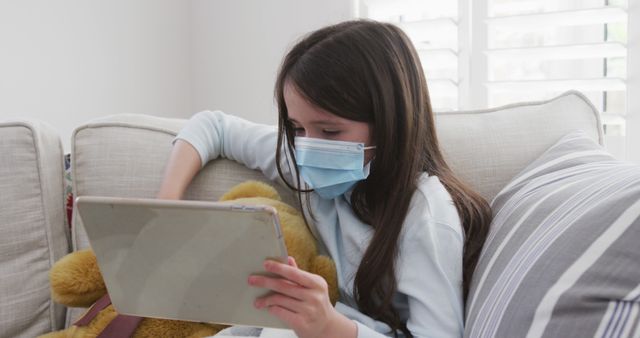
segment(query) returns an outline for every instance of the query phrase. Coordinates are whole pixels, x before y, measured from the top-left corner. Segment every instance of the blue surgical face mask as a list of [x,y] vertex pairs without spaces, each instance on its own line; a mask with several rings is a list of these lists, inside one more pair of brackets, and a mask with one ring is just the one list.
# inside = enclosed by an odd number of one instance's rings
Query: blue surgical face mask
[[295,137],[295,143],[296,163],[302,179],[323,198],[332,199],[343,194],[359,181],[364,179],[369,175],[370,163],[364,166],[364,150],[376,148],[375,146],[365,147],[363,143],[330,140],[302,137]]

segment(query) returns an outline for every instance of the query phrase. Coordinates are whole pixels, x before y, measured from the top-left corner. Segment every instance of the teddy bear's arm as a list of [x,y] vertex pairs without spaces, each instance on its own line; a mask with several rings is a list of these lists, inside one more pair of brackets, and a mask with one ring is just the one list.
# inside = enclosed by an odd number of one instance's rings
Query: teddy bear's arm
[[317,256],[313,259],[312,266],[309,272],[322,276],[328,284],[329,296],[332,304],[335,305],[339,297],[338,291],[337,278],[337,273],[334,262],[329,258],[325,256]]

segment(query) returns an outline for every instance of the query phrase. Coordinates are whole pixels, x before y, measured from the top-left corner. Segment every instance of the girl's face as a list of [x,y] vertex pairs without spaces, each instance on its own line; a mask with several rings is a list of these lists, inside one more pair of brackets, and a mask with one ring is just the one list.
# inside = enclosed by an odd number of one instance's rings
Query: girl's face
[[[295,136],[299,136],[322,139],[355,142],[363,143],[366,146],[373,146],[372,141],[370,125],[368,123],[351,120],[335,115],[309,103],[297,90],[292,84],[288,83],[284,87],[284,92],[283,94],[287,109],[290,123],[295,132]],[[367,149],[365,152],[365,163],[367,163],[372,159],[375,149]]]

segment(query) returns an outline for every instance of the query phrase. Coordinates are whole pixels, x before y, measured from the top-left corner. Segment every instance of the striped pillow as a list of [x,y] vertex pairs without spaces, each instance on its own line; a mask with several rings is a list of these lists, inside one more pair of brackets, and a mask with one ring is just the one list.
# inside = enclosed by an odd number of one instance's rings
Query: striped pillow
[[473,279],[467,305],[466,337],[640,337],[640,166],[616,160],[582,132],[576,131],[565,136],[513,179],[492,201],[494,219]]

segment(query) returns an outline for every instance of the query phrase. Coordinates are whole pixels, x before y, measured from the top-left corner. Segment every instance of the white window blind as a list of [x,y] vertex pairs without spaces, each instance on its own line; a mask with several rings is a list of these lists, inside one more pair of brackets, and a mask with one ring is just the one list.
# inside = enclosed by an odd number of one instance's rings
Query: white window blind
[[610,151],[620,158],[625,156],[626,79],[627,36],[626,31],[627,18],[626,1],[610,0],[567,0],[563,1],[541,0],[532,1],[512,0],[488,0],[488,16],[485,20],[488,44],[483,52],[487,55],[488,73],[486,84],[489,105],[499,105],[520,100],[541,99],[551,97],[570,89],[575,89],[584,93],[602,113],[606,136],[606,143]]
[[514,102],[547,99],[570,89],[581,90],[602,113],[607,147],[617,158],[626,158],[627,133],[640,133],[640,130],[627,129],[627,35],[628,7],[627,0],[494,0],[420,1],[400,0],[361,0],[361,15],[372,19],[396,23],[406,31],[418,49],[422,59],[435,111],[492,107]]

